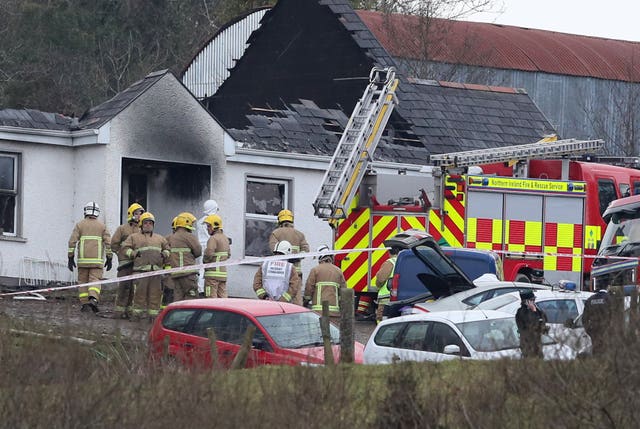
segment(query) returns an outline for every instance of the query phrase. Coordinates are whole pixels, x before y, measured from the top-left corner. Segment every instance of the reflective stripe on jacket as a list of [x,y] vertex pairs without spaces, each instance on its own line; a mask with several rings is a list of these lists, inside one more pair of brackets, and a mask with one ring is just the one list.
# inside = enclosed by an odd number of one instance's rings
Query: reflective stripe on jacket
[[[230,255],[230,247],[228,238],[220,228],[214,232],[209,239],[204,253],[203,260],[204,263],[209,263],[226,261]],[[218,267],[206,268],[204,274],[205,278],[211,278],[223,281],[227,281],[227,270],[225,266]]]
[[[195,263],[196,259],[202,255],[202,248],[197,238],[190,232],[183,228],[178,228],[174,233],[167,237],[167,241],[171,248],[171,255],[169,261],[172,268],[193,266]],[[199,269],[184,269],[186,270],[171,273],[171,277],[178,278],[199,272]]]
[[84,268],[102,268],[104,264],[104,257],[112,257],[110,233],[102,222],[95,218],[87,217],[76,224],[69,239],[68,246],[68,257],[74,257],[77,249],[77,266]]
[[170,256],[170,247],[167,241],[163,236],[153,233],[143,233],[141,232],[130,235],[123,244],[123,249],[126,255],[134,260],[133,271],[153,271],[162,269],[168,263]]
[[339,302],[339,290],[346,287],[345,279],[341,270],[336,266],[330,262],[322,262],[310,271],[306,284],[304,296],[306,300],[310,300],[314,303],[311,308],[313,311],[322,312],[322,301],[328,301],[330,316],[339,316],[340,311]]

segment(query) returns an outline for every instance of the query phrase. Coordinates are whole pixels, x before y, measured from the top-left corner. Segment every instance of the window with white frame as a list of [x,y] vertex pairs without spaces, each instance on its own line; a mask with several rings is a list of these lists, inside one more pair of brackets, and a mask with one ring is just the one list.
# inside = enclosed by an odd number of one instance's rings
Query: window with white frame
[[277,225],[277,215],[279,211],[288,207],[289,182],[284,180],[248,177],[246,181],[245,199],[245,256],[262,256],[271,255],[271,251],[268,247],[268,238]]
[[0,233],[4,235],[17,236],[18,193],[18,180],[19,154],[4,153],[0,152]]

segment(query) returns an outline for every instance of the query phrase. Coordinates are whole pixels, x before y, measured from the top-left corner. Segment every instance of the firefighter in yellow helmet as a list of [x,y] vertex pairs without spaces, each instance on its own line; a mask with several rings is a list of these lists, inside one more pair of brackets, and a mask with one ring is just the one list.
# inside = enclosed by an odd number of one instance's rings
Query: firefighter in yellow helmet
[[[278,227],[271,234],[269,238],[269,248],[273,249],[278,242],[283,241],[288,241],[291,245],[293,255],[302,252],[309,252],[309,247],[304,234],[293,227],[294,217],[292,212],[287,209],[283,209],[278,214]],[[302,272],[300,259],[292,259],[289,261],[293,263],[302,284]],[[302,291],[292,298],[292,302],[302,306]]]
[[[141,214],[145,211],[142,205],[134,203],[129,206],[127,213],[127,222],[119,226],[116,230],[111,239],[111,250],[117,254],[118,260],[117,277],[130,276],[133,272],[133,260],[127,257],[122,250],[122,245],[128,236],[134,233],[140,232],[139,219]],[[129,318],[133,297],[133,284],[131,280],[119,282],[115,302],[115,318]]]
[[[103,266],[109,271],[112,266],[112,255],[110,234],[105,225],[97,219],[100,213],[100,209],[97,203],[91,201],[85,204],[83,209],[84,219],[75,225],[68,242],[68,267],[71,272],[76,266],[75,259],[76,245],[78,249],[78,257],[77,264],[79,284],[98,281],[103,277]],[[91,286],[79,288],[79,298],[81,305],[81,311],[93,310],[93,312],[98,312],[98,305],[101,289],[99,284]]]
[[319,264],[310,271],[306,284],[304,295],[304,300],[305,306],[311,303],[311,309],[318,314],[322,314],[322,302],[328,300],[330,317],[340,317],[339,297],[340,289],[346,287],[346,283],[345,278],[342,272],[337,266],[333,264],[333,257],[328,246],[323,245],[316,250],[320,253],[319,260]]
[[174,225],[175,229],[174,233],[166,238],[171,248],[170,264],[172,268],[185,267],[184,271],[172,272],[171,277],[173,289],[173,300],[178,301],[197,298],[198,294],[197,285],[198,270],[187,268],[195,264],[196,259],[202,255],[202,248],[194,232],[197,223],[197,219],[192,213],[184,212],[176,216]]
[[[228,259],[230,255],[230,243],[228,238],[223,231],[223,225],[221,217],[216,214],[211,214],[205,218],[204,223],[207,227],[210,236],[203,257],[204,263],[222,262]],[[212,298],[224,298],[228,297],[227,286],[227,269],[223,266],[218,267],[205,268],[204,274],[205,280],[205,296]]]
[[[166,239],[162,236],[153,232],[155,221],[153,214],[145,211],[140,217],[139,222],[142,231],[131,235],[124,242],[122,247],[126,256],[133,260],[133,273],[143,273],[160,270],[165,267],[169,267],[170,247]],[[132,319],[138,320],[146,315],[153,320],[160,310],[162,297],[162,287],[160,275],[138,278],[133,281],[134,294],[131,313]]]

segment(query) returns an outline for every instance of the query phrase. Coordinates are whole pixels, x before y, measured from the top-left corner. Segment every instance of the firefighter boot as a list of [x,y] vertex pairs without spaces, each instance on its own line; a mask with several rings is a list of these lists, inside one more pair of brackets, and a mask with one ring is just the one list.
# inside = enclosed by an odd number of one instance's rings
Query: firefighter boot
[[94,297],[90,297],[89,299],[89,303],[87,304],[94,313],[100,312],[99,311],[98,306],[98,302],[96,298]]

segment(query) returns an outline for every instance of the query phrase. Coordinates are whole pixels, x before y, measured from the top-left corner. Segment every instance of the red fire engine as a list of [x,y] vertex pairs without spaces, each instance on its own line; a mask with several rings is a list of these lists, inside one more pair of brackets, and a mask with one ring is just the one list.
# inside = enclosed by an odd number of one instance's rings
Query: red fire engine
[[[334,227],[335,249],[350,249],[383,247],[383,241],[403,230],[414,228],[426,230],[444,246],[492,249],[503,255],[505,280],[534,281],[546,280],[551,283],[564,279],[581,284],[589,275],[592,260],[581,256],[595,254],[605,227],[602,215],[610,201],[631,193],[640,193],[640,170],[590,162],[572,161],[570,157],[595,153],[604,145],[602,140],[545,140],[532,144],[431,156],[431,172],[420,177],[374,175],[367,172],[368,162],[396,101],[395,92],[398,83],[392,70],[373,69],[371,82],[354,111],[327,171],[314,205],[316,216],[329,220]],[[374,252],[352,253],[335,261],[343,270],[349,287],[364,292],[388,254],[382,249]],[[387,179],[393,179],[395,192],[404,192],[385,205],[378,202],[387,200],[377,195]],[[411,189],[417,178],[424,182]],[[481,166],[481,171],[473,172],[474,166]]]

